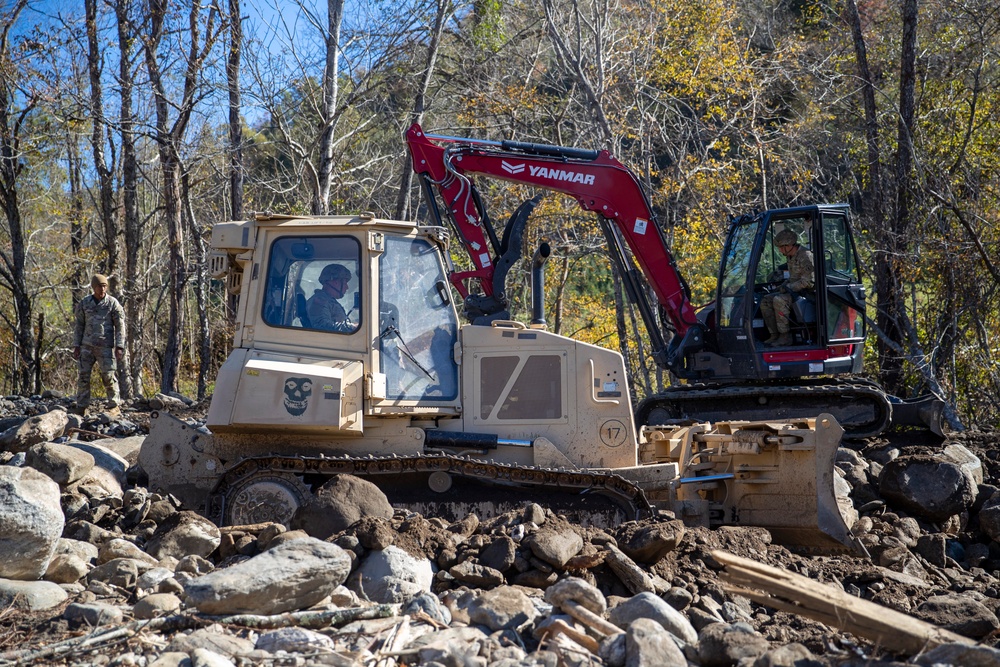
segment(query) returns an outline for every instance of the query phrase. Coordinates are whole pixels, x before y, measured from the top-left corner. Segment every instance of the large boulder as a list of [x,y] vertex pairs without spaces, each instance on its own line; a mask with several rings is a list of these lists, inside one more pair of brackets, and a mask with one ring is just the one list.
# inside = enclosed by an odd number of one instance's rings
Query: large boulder
[[136,435],[122,438],[105,438],[92,441],[88,444],[101,447],[104,451],[109,451],[118,457],[129,466],[136,465],[138,458],[138,454],[142,444],[145,439],[146,435]]
[[189,555],[205,557],[212,553],[221,544],[221,532],[214,523],[192,511],[182,511],[169,516],[159,525],[146,546],[146,552],[158,560],[171,556],[179,560]]
[[65,602],[68,598],[68,594],[58,584],[48,581],[27,581],[4,579],[0,579],[0,606],[6,609],[11,607],[31,612],[41,611],[54,608]]
[[50,477],[29,467],[0,466],[0,577],[17,580],[33,581],[41,578],[46,572],[64,528],[64,517],[60,503],[60,488]]
[[337,475],[318,489],[304,506],[299,508],[290,523],[290,528],[304,530],[310,535],[319,539],[325,539],[348,528],[363,517],[375,517],[392,518],[393,509],[385,495],[379,488],[370,482],[350,475]]
[[562,568],[573,557],[579,553],[583,546],[583,539],[567,522],[547,521],[541,528],[527,536],[522,543],[529,548],[535,557],[557,568]]
[[305,537],[280,544],[250,559],[188,581],[184,586],[188,603],[203,613],[218,615],[241,613],[269,615],[305,609],[318,603],[329,595],[346,580],[351,568],[351,559],[344,550],[333,544],[309,537]]
[[676,548],[684,538],[685,530],[683,522],[678,520],[659,521],[643,524],[635,522],[630,522],[620,527],[615,535],[619,548],[628,556],[635,561],[650,565],[657,563],[668,553]]
[[360,596],[375,602],[391,604],[408,600],[423,592],[430,591],[434,575],[432,566],[429,560],[416,558],[396,546],[390,546],[383,550],[371,551],[362,561],[348,583],[348,587]]
[[995,613],[981,603],[965,595],[955,594],[948,594],[929,597],[916,610],[916,616],[932,624],[973,639],[982,639],[989,635],[1000,627],[1000,620]]
[[30,447],[36,444],[53,441],[63,435],[69,421],[67,413],[62,410],[53,410],[53,411],[32,417],[15,426],[10,427],[0,435],[0,450],[5,450],[17,453],[27,452]]
[[899,457],[885,465],[879,478],[879,491],[883,497],[912,513],[932,521],[941,521],[968,510],[976,499],[977,490],[970,475],[959,464],[936,457],[921,455]]
[[66,446],[72,447],[89,454],[94,458],[95,464],[86,476],[79,480],[76,484],[80,486],[86,485],[102,489],[106,495],[121,498],[123,494],[123,486],[126,481],[126,472],[129,466],[129,462],[110,449],[95,442],[85,442],[72,440],[67,442]]
[[82,479],[95,466],[95,458],[90,454],[77,448],[57,443],[40,443],[28,448],[26,459],[26,465],[46,474],[62,487]]

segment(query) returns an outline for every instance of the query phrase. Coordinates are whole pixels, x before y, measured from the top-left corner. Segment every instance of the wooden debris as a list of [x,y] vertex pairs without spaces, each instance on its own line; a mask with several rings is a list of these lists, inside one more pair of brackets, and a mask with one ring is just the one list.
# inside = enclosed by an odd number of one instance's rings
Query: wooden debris
[[394,656],[397,653],[404,647],[411,637],[410,626],[410,616],[404,616],[402,620],[389,631],[388,636],[383,642],[382,647],[374,656],[374,667],[395,667],[399,664]]
[[720,576],[727,583],[726,590],[775,609],[803,616],[868,639],[889,650],[908,655],[914,655],[942,644],[957,643],[975,645],[975,641],[908,615],[853,596],[837,588],[819,583],[797,574],[769,566],[722,551],[713,551],[712,556],[726,567]]
[[305,611],[267,616],[247,614],[223,616],[210,616],[194,614],[182,614],[129,622],[121,626],[99,628],[86,635],[71,638],[40,648],[7,653],[0,657],[0,667],[10,667],[30,664],[37,661],[72,654],[85,653],[137,635],[143,631],[168,632],[196,628],[212,623],[264,629],[287,627],[319,628],[346,623],[356,620],[388,617],[397,612],[398,605],[384,605],[323,611]]
[[379,604],[374,606],[316,611],[303,611],[265,616],[249,614],[222,616],[200,616],[203,620],[228,625],[235,625],[257,629],[273,629],[285,627],[298,627],[310,629],[323,628],[333,625],[339,625],[354,621],[389,617],[398,612],[398,605]]
[[605,561],[623,583],[634,595],[644,592],[650,592],[655,593],[656,588],[652,578],[627,555],[612,544],[605,545],[606,553]]
[[556,619],[546,627],[545,636],[549,636],[553,637],[560,634],[564,635],[587,650],[596,655],[598,653],[600,645],[598,641],[586,634],[579,631],[560,619]]
[[567,600],[561,604],[561,609],[566,613],[593,630],[601,637],[623,633],[622,629],[599,616],[585,607],[571,600]]
[[224,534],[229,533],[249,533],[256,534],[261,532],[268,527],[275,524],[272,522],[264,522],[262,523],[248,524],[219,527],[220,532]]

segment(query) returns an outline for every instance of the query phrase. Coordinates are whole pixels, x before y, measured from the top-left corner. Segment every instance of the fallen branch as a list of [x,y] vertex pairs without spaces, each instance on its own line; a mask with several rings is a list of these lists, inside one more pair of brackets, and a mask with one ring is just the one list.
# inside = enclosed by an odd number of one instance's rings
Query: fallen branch
[[975,641],[908,615],[853,596],[837,588],[818,583],[805,577],[733,555],[723,551],[713,551],[712,556],[726,567],[720,577],[730,585],[725,586],[727,592],[740,595],[772,608],[806,617],[870,640],[892,651],[908,655],[914,655],[942,644],[956,643],[974,645]]
[[219,527],[220,532],[224,534],[229,533],[234,533],[239,532],[256,534],[261,532],[266,528],[275,524],[272,522],[262,522],[264,523],[247,524]]
[[572,600],[566,600],[560,606],[563,611],[581,623],[587,626],[602,637],[623,633],[622,629],[599,616],[585,607]]
[[310,629],[322,628],[360,620],[367,620],[392,616],[398,612],[398,605],[383,604],[369,607],[315,611],[305,611],[265,616],[249,614],[222,616],[198,616],[207,621],[227,625],[234,625],[257,629],[273,629],[287,627],[300,627]]
[[557,619],[551,622],[546,628],[542,637],[554,637],[560,634],[564,635],[587,650],[596,655],[599,651],[600,645],[598,641],[586,634],[569,625],[564,621]]
[[215,623],[260,629],[272,629],[286,627],[320,628],[354,621],[393,616],[397,611],[397,605],[377,605],[370,607],[316,611],[309,610],[268,616],[247,614],[220,616],[193,614],[172,615],[153,619],[133,621],[118,627],[99,628],[88,634],[61,641],[42,648],[12,652],[0,655],[0,667],[12,667],[30,664],[39,660],[54,658],[70,653],[77,653],[95,650],[125,638],[130,638],[144,631],[170,632],[195,628]]
[[26,649],[0,655],[0,667],[9,667],[29,664],[38,660],[56,657],[69,653],[82,652],[108,645],[121,639],[133,636],[143,630],[162,631],[174,631],[194,628],[206,624],[205,620],[193,615],[176,615],[153,619],[134,621],[118,627],[100,628],[88,634],[61,641],[39,649]]
[[655,592],[655,585],[651,577],[629,557],[613,545],[609,544],[605,546],[606,554],[605,561],[627,588],[635,595],[645,592]]

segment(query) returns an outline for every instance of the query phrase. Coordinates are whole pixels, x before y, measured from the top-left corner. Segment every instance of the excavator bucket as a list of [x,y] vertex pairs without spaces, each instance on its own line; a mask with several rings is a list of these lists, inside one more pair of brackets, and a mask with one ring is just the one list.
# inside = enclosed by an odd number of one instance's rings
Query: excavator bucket
[[928,393],[922,396],[910,399],[903,399],[893,396],[888,396],[891,406],[891,416],[890,427],[896,427],[907,426],[927,429],[940,437],[944,437],[944,402],[936,396]]
[[852,551],[867,555],[864,547],[849,530],[835,493],[835,456],[844,431],[830,414],[822,414],[815,418],[777,422],[721,422],[688,426],[644,427],[647,442],[642,451],[644,459],[650,462],[676,462],[680,471],[668,494],[652,499],[666,505],[688,523],[716,528],[723,525],[767,527],[776,542],[806,551],[820,553]]

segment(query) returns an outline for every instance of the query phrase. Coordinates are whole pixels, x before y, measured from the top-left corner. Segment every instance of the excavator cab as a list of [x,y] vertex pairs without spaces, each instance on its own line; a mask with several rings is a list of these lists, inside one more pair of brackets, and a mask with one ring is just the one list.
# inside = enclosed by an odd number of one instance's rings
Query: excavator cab
[[[825,205],[772,210],[735,219],[731,225],[720,268],[717,301],[701,318],[715,318],[709,329],[715,332],[716,349],[728,351],[730,376],[739,379],[791,378],[860,372],[865,334],[865,295],[846,205]],[[800,266],[812,264],[812,272],[794,282],[795,290],[789,290],[789,260],[781,251],[777,238],[790,239],[789,231],[797,240]],[[772,346],[765,343],[772,333],[766,323],[769,308],[787,321],[788,345]]]

